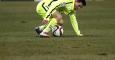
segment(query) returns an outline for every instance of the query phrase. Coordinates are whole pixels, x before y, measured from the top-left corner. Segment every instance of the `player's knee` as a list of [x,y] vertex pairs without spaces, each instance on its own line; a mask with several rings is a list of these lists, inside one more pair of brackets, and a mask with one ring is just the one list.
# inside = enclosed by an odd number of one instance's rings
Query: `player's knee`
[[62,16],[58,16],[57,19],[58,17],[57,24],[61,26],[62,24],[63,26],[63,21]]
[[61,20],[62,19],[62,15],[57,11],[53,14],[53,17],[57,19],[57,20]]

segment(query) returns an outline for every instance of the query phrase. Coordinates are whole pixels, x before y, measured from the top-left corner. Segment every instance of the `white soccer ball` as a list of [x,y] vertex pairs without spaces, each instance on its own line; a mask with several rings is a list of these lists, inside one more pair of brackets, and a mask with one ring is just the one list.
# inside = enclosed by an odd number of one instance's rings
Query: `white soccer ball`
[[57,26],[56,24],[56,26],[52,28],[52,30],[53,36],[58,37],[62,36],[64,31],[62,26]]

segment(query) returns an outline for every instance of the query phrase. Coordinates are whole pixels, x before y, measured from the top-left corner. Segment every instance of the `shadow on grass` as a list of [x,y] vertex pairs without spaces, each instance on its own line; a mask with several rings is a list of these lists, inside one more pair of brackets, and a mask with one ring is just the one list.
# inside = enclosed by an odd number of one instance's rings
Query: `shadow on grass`
[[64,35],[61,37],[72,37],[70,38],[75,37],[106,37],[103,35],[98,35],[88,34],[86,35],[81,36],[71,35]]
[[70,34],[71,35],[64,35],[59,37],[55,37],[51,35],[50,37],[41,37],[37,35],[35,35],[35,37],[40,38],[97,38],[100,37],[98,38],[103,37],[107,37],[104,35],[100,35],[88,34],[86,36],[86,34],[82,36],[78,36]]

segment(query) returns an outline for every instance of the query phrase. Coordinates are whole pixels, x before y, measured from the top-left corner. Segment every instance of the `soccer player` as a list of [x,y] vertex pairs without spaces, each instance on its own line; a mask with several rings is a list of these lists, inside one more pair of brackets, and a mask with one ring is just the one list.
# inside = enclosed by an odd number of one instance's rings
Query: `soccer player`
[[[78,26],[77,20],[76,17],[76,13],[75,13],[78,9],[84,7],[82,6],[86,6],[86,4],[85,0],[60,0],[53,2],[49,8],[49,10],[47,12],[43,21],[44,24],[48,24],[44,30],[40,33],[40,36],[48,37],[50,35],[46,34],[49,32],[50,27],[52,24],[53,23],[49,23],[47,23],[53,21],[52,22],[54,21],[50,20],[52,21],[49,21],[49,19],[51,16],[51,15],[55,13],[55,10],[59,10],[57,11],[67,14],[65,15],[69,15],[71,23],[75,32],[77,36],[83,36],[83,34],[81,34],[79,29]],[[58,22],[60,19],[57,19]],[[57,14],[59,15],[58,12]]]
[[[40,0],[40,1],[37,6],[36,9],[37,13],[43,18],[45,18],[45,16],[47,12],[49,9],[49,8],[53,2],[58,1],[56,0]],[[54,13],[46,20],[51,22],[49,22],[50,25],[51,23],[50,28],[56,25],[57,24],[57,20],[60,19],[62,19],[62,17],[60,13],[58,11],[54,10],[56,12]],[[42,30],[48,25],[43,22],[43,25],[36,27],[35,30],[38,34],[39,35],[42,31]],[[48,29],[46,28],[47,31],[50,31],[49,27]],[[47,34],[43,34],[41,35],[48,36]],[[58,14],[57,15],[57,13],[58,13]]]

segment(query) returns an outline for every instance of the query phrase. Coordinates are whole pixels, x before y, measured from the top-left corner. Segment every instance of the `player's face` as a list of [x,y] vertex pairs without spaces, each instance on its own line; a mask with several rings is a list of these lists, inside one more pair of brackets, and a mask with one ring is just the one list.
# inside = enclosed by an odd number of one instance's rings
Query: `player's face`
[[74,5],[74,8],[77,10],[83,7],[83,4],[81,2],[77,2],[77,0]]

